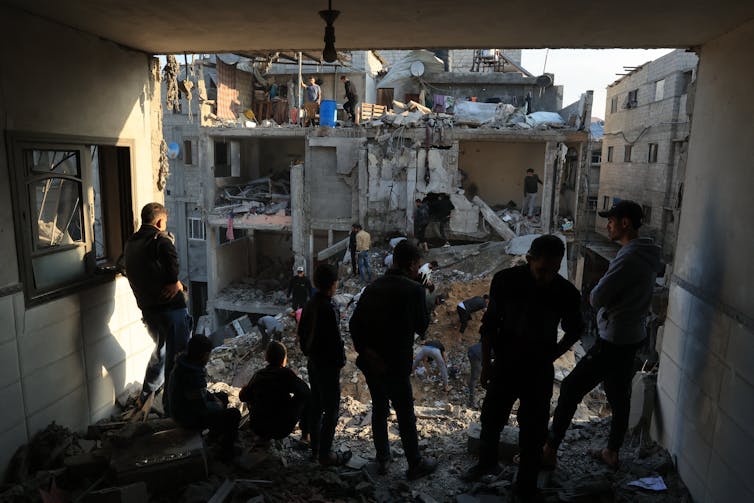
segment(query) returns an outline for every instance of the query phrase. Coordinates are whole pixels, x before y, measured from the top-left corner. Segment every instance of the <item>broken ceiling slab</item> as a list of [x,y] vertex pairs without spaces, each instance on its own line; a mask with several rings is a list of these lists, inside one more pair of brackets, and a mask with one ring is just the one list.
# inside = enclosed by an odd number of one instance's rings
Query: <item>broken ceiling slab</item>
[[514,239],[517,235],[508,226],[482,199],[475,195],[472,201],[476,206],[478,206],[486,222],[506,241]]

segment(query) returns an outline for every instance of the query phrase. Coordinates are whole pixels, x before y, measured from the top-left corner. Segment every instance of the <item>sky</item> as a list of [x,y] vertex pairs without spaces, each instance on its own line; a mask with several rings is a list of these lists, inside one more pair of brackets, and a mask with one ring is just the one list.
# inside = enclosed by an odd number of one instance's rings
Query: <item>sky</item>
[[605,119],[606,87],[619,78],[618,73],[625,73],[622,66],[637,66],[660,57],[672,51],[674,49],[601,49],[597,50],[581,49],[534,49],[522,51],[522,66],[532,74],[553,73],[555,77],[555,84],[564,86],[563,106],[566,106],[578,100],[581,94],[587,90],[594,90],[594,96],[592,116]]

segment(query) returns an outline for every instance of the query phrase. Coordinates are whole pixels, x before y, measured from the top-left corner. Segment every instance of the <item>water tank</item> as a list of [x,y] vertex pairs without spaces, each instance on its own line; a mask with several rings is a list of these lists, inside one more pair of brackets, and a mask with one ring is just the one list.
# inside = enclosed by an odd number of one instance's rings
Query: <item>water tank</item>
[[334,100],[322,100],[320,107],[320,126],[335,127],[336,123],[337,109],[337,102]]

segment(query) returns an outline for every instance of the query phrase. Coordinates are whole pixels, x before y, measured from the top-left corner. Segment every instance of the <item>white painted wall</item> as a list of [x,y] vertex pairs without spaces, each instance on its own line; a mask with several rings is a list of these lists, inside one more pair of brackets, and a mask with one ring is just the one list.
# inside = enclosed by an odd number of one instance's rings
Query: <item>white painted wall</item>
[[[101,137],[133,140],[132,163],[136,170],[132,173],[134,216],[140,207],[157,196],[152,173],[152,100],[150,88],[149,56],[0,5],[0,54],[5,65],[0,78],[0,204],[0,289],[17,284],[21,275],[18,270],[5,137],[6,130]],[[140,321],[140,315],[125,277],[28,309],[22,293],[0,296],[0,399],[3,409],[0,419],[0,469],[4,468],[18,446],[52,421],[77,430],[110,413],[115,397],[130,383],[141,381],[152,344]]]
[[667,321],[664,328],[659,377],[659,407],[653,427],[656,434],[676,458],[679,470],[695,501],[754,501],[754,480],[751,457],[754,447],[754,271],[751,224],[754,220],[754,206],[752,202],[754,146],[751,123],[754,110],[751,88],[754,64],[754,21],[749,21],[732,31],[702,46],[691,130],[685,188]]

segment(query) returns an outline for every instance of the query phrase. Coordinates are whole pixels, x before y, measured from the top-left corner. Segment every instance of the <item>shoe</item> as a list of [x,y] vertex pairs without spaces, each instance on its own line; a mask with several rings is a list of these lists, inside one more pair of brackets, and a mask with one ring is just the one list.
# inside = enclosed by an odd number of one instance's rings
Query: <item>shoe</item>
[[411,467],[406,471],[406,476],[408,480],[415,480],[428,475],[432,473],[437,469],[438,463],[436,460],[429,458],[423,457],[418,463]]
[[387,458],[382,460],[377,459],[378,467],[377,473],[380,475],[387,475],[389,470],[389,468],[392,463],[392,459],[391,458]]
[[461,479],[467,482],[472,482],[477,480],[486,475],[499,475],[502,471],[502,467],[496,462],[493,464],[484,464],[478,463],[467,470],[461,477]]

